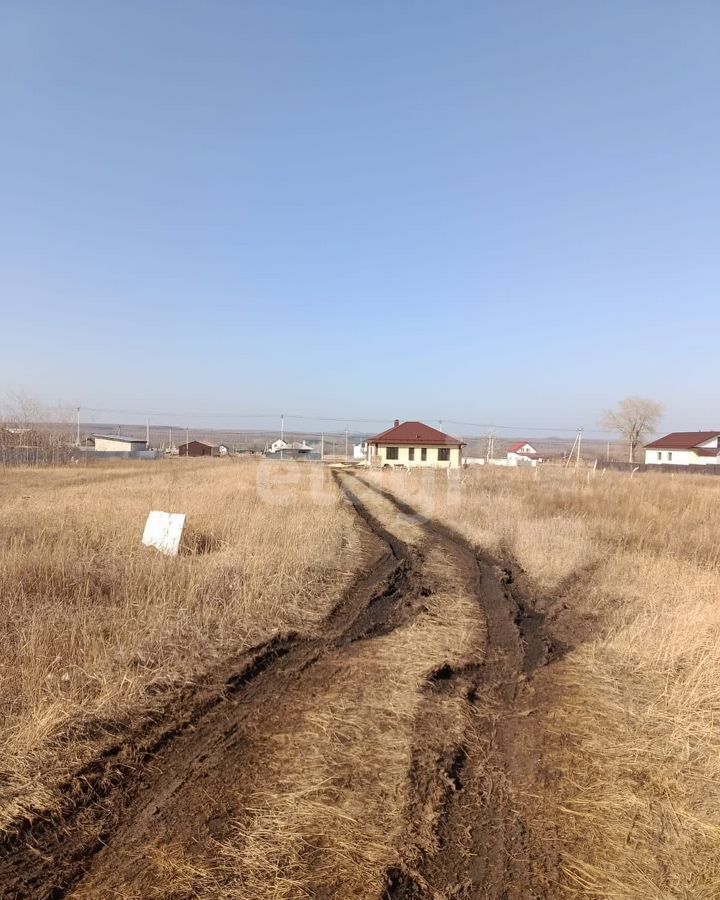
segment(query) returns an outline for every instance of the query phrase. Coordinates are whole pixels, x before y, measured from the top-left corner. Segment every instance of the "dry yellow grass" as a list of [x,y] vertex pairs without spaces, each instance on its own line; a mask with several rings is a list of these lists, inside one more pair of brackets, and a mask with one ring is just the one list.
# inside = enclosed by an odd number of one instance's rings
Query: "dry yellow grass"
[[[389,633],[336,652],[324,662],[322,686],[298,684],[292,694],[292,718],[272,719],[258,735],[249,736],[252,756],[262,762],[258,776],[263,788],[253,792],[234,828],[233,838],[219,845],[215,863],[193,859],[169,846],[159,860],[163,875],[191,895],[228,900],[296,900],[300,898],[331,897],[373,900],[383,894],[386,869],[403,861],[410,838],[414,847],[434,851],[437,807],[432,796],[415,797],[410,779],[415,754],[421,754],[432,774],[444,756],[466,740],[471,709],[462,697],[438,697],[423,691],[428,674],[442,664],[460,665],[471,654],[480,659],[485,633],[473,598],[463,591],[440,549],[429,547],[425,558],[427,578],[437,577],[438,590],[426,599],[427,609],[411,622]],[[361,484],[352,485],[368,508],[389,527],[392,533],[415,547],[423,543],[425,535],[415,523]],[[244,772],[244,791],[253,784],[254,772]]]
[[[270,773],[275,790],[259,794],[237,827],[235,840],[223,847],[223,858],[235,875],[224,882],[217,897],[292,900],[302,897],[331,896],[371,900],[382,895],[387,867],[399,864],[408,839],[425,850],[435,849],[433,797],[423,796],[424,808],[414,796],[410,778],[414,752],[421,753],[437,766],[445,751],[463,743],[471,710],[461,697],[437,699],[422,692],[428,674],[442,664],[459,664],[471,654],[480,655],[484,634],[473,598],[462,591],[438,548],[427,548],[426,571],[438,576],[438,584],[447,585],[427,598],[427,610],[409,624],[383,636],[356,644],[352,651],[337,656],[324,694],[298,697],[299,724],[293,729],[290,748],[281,738],[263,749],[264,778]],[[422,531],[387,502],[359,485],[352,484],[369,509],[391,527],[392,533],[415,546],[423,542]],[[419,725],[425,727],[421,746],[414,746]]]
[[[96,748],[103,726],[162,703],[163,688],[194,679],[220,659],[262,641],[278,631],[311,629],[326,613],[351,575],[356,539],[353,515],[343,506],[328,473],[314,467],[229,460],[178,460],[155,463],[122,463],[84,468],[0,470],[0,638],[3,649],[0,671],[0,767],[4,776],[0,804],[0,829],[17,816],[54,806],[53,786]],[[188,513],[192,551],[171,559],[141,545],[140,540],[148,510],[155,508]]]
[[[543,799],[543,814],[564,848],[565,892],[571,896],[613,900],[709,900],[720,896],[720,666],[720,480],[690,476],[591,474],[551,470],[472,470],[447,475],[384,473],[370,475],[426,513],[448,523],[480,546],[509,551],[520,561],[541,594],[561,596],[589,626],[588,638],[552,669],[554,704],[544,711],[545,763],[560,775]],[[538,690],[549,677],[546,671],[538,677]]]
[[[351,485],[366,506],[396,534],[413,546],[423,546],[423,578],[430,590],[407,621],[392,631],[328,648],[300,677],[280,678],[269,703],[261,702],[254,718],[243,734],[241,778],[228,780],[223,806],[235,811],[222,838],[214,838],[209,849],[198,834],[183,844],[173,831],[149,847],[142,843],[142,856],[152,860],[152,872],[138,890],[134,868],[109,883],[102,867],[74,890],[72,897],[161,897],[251,898],[255,900],[293,900],[316,897],[378,898],[384,890],[386,868],[408,860],[407,829],[410,820],[414,847],[434,848],[434,827],[441,805],[427,787],[418,799],[410,777],[415,762],[433,784],[443,759],[465,742],[471,708],[462,697],[427,692],[427,675],[443,664],[458,665],[471,655],[479,658],[486,637],[474,596],[463,589],[465,574],[457,572],[442,547],[424,547],[428,535],[409,517],[396,514],[394,506],[360,483]],[[442,783],[434,788],[442,795],[449,789]],[[214,788],[204,781],[203,792]]]
[[[536,674],[539,748],[544,768],[555,773],[541,799],[525,797],[534,832],[563,849],[564,895],[601,900],[707,900],[720,896],[720,526],[717,521],[720,480],[692,477],[590,475],[551,470],[478,470],[453,473],[368,473],[426,515],[448,523],[477,545],[516,556],[540,594],[563,599],[586,635],[565,658]],[[0,471],[0,575],[2,658],[0,766],[4,776],[0,828],[16,816],[53,805],[54,787],[79,761],[95,752],[102,729],[161,704],[165,689],[195,678],[219,660],[286,629],[313,630],[348,581],[359,556],[357,522],[322,467],[178,460],[155,465],[121,464],[101,468]],[[457,588],[430,597],[427,612],[403,627],[327,659],[325,676],[307,696],[298,684],[292,722],[281,721],[257,734],[258,787],[214,860],[194,859],[187,848],[169,846],[156,854],[156,866],[184,895],[228,897],[378,896],[385,867],[397,864],[410,820],[413,847],[433,849],[433,821],[413,801],[407,778],[413,753],[441,754],[465,735],[467,710],[454,701],[436,709],[420,689],[432,667],[479,653],[483,637],[474,604]],[[150,507],[189,513],[195,551],[169,560],[139,545],[142,525]],[[415,522],[366,492],[365,500],[399,537],[416,547],[424,539]],[[423,749],[414,745],[417,721],[437,722],[437,733]],[[452,576],[428,547],[427,565],[441,584]],[[80,740],[93,723],[101,723],[92,741]]]

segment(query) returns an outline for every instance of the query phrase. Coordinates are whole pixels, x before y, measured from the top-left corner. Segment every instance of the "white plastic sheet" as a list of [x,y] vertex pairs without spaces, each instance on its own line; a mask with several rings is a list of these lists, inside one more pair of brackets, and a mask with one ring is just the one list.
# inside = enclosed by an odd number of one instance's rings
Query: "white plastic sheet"
[[186,514],[170,513],[156,510],[150,512],[144,530],[142,541],[144,545],[153,547],[167,555],[178,555],[186,520]]

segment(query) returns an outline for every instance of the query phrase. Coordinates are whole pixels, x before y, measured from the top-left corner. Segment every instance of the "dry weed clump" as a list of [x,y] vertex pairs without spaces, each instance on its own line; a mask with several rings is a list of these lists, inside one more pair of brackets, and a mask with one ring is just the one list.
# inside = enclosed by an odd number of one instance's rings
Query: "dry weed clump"
[[538,695],[549,699],[543,714],[545,767],[558,774],[542,800],[539,816],[564,849],[565,894],[607,900],[707,900],[720,896],[720,565],[720,480],[691,476],[604,474],[589,475],[548,468],[533,471],[496,469],[441,473],[376,473],[369,475],[427,514],[446,522],[478,545],[514,554],[540,592],[566,604],[591,630],[552,671],[537,675]]
[[[176,460],[163,462],[111,464],[82,468],[0,471],[0,638],[4,650],[0,666],[0,768],[4,776],[0,802],[0,829],[18,817],[53,807],[53,784],[96,748],[105,727],[162,703],[163,689],[195,678],[225,656],[244,650],[281,630],[310,629],[323,617],[349,578],[355,541],[354,521],[327,474],[318,467],[228,460]],[[170,559],[140,544],[145,517],[154,508],[188,513],[190,532],[186,552]]]

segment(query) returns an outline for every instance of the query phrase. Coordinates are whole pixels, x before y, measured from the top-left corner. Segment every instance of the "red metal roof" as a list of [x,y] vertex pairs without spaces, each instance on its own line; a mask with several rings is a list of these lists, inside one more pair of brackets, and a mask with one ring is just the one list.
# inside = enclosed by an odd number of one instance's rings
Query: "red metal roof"
[[369,443],[375,444],[379,443],[386,445],[436,446],[440,445],[455,446],[465,446],[463,441],[417,421],[407,421],[368,439]]
[[519,441],[512,445],[508,452],[515,453],[519,451],[521,447],[523,447],[530,442],[523,440]]
[[691,450],[703,443],[716,437],[720,436],[720,432],[716,431],[698,431],[694,432],[673,432],[644,446],[649,449]]

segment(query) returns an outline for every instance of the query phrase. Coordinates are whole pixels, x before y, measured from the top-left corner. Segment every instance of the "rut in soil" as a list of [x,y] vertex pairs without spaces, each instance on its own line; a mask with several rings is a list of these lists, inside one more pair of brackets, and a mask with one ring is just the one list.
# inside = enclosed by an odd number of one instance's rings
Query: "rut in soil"
[[[406,797],[401,810],[381,810],[388,797],[377,795],[378,813],[401,817],[395,846],[386,851],[387,864],[375,874],[376,897],[530,897],[531,879],[552,874],[552,856],[535,851],[530,830],[519,818],[515,781],[532,781],[532,763],[517,750],[514,726],[528,676],[553,657],[553,643],[545,635],[542,617],[527,599],[519,570],[476,551],[448,528],[420,520],[413,509],[360,478],[346,473],[335,476],[341,489],[359,515],[372,546],[368,568],[337,605],[315,635],[282,635],[210,678],[200,689],[180,697],[159,722],[149,722],[141,732],[125,736],[102,757],[67,783],[63,818],[23,824],[0,845],[0,896],[18,898],[163,896],[161,878],[149,862],[153,850],[172,845],[191,847],[195,857],[212,860],[260,788],[269,793],[286,790],[287,771],[298,763],[278,743],[278,735],[288,735],[291,745],[311,717],[323,712],[329,686],[345,668],[370,674],[395,634],[426,633],[428,644],[415,662],[419,675],[408,679],[403,700],[413,712],[409,736],[409,767],[392,791]],[[324,871],[312,872],[318,854],[309,857],[307,878],[318,896],[342,896],[345,888]],[[199,884],[187,896],[260,896]],[[336,802],[355,802],[357,789],[348,775]],[[364,693],[351,696],[363,713]],[[368,705],[366,726],[372,728],[373,709]],[[521,892],[506,892],[509,879]]]

